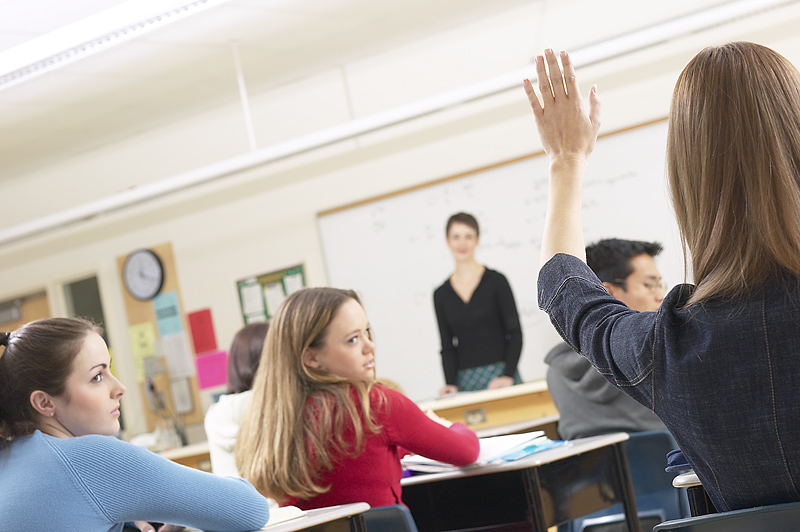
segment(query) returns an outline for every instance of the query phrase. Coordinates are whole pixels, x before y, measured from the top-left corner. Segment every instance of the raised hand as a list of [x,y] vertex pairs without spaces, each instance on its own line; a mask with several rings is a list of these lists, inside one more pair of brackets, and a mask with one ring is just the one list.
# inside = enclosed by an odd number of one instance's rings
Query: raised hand
[[567,52],[560,52],[561,66],[554,52],[550,48],[542,55],[536,57],[536,67],[541,97],[540,101],[530,81],[524,80],[523,85],[533,112],[540,137],[550,162],[549,196],[541,249],[541,264],[543,265],[557,253],[571,254],[585,261],[585,248],[582,229],[582,186],[588,158],[595,145],[600,124],[600,105],[596,87],[591,88],[587,110],[580,93],[572,63]]
[[560,52],[561,66],[554,52],[549,48],[543,55],[536,56],[536,68],[541,99],[538,98],[530,81],[524,80],[523,85],[533,112],[540,137],[544,148],[551,161],[560,158],[579,158],[586,159],[594,148],[600,124],[600,105],[596,87],[592,87],[589,96],[589,103],[587,111],[576,80],[573,64],[566,51]]

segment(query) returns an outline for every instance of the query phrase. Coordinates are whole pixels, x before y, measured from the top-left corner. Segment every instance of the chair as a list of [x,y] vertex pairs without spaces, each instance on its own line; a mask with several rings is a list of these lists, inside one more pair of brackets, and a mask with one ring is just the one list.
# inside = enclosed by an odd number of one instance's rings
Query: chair
[[796,530],[800,527],[800,502],[789,503],[751,508],[687,518],[661,523],[654,528],[654,532],[772,532]]
[[677,488],[685,488],[688,497],[690,513],[692,517],[709,514],[718,513],[712,501],[703,487],[694,471],[690,470],[677,476],[673,480],[673,486]]
[[393,506],[374,507],[367,511],[363,514],[367,532],[418,532],[415,522],[410,512],[406,506],[402,505],[391,505]]
[[[666,453],[671,450],[677,448],[677,444],[667,430],[632,433],[625,445],[638,513],[643,530],[650,530],[658,523],[690,516],[686,491],[675,489],[672,484],[673,475],[665,471]],[[614,532],[627,529],[620,505],[616,505],[558,526],[558,532]]]

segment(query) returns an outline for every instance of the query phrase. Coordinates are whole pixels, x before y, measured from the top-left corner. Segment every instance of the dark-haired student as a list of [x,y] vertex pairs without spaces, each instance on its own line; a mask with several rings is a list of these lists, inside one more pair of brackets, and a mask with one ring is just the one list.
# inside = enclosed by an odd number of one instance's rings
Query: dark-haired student
[[511,287],[503,274],[478,263],[473,254],[480,240],[478,222],[472,215],[462,212],[451,216],[446,223],[446,240],[455,261],[455,271],[434,293],[434,305],[441,338],[441,357],[446,384],[438,393],[444,395],[458,392],[502,388],[523,382],[517,369],[522,347],[522,333],[518,314]]
[[208,441],[212,472],[217,475],[230,476],[239,476],[235,463],[234,451],[241,418],[251,399],[253,381],[260,362],[268,327],[266,322],[248,324],[235,334],[229,353],[227,394],[220,396],[218,401],[209,407],[204,420],[204,426]]
[[535,61],[541,100],[529,81],[523,82],[549,164],[549,191],[538,285],[540,304],[565,340],[588,359],[608,380],[659,415],[676,440],[718,511],[800,501],[800,404],[795,399],[800,381],[800,84],[799,71],[779,53],[755,43],[733,42],[700,51],[680,73],[672,98],[667,139],[667,172],[672,202],[695,284],[675,286],[655,313],[633,311],[610,294],[586,263],[581,219],[583,178],[599,130],[600,104],[595,86],[590,90],[588,109],[583,101],[569,55],[548,50]]
[[[567,344],[562,342],[551,350],[546,356],[548,389],[559,412],[558,432],[562,439],[572,439],[614,432],[635,432],[666,429],[663,422],[648,408],[640,404],[607,381],[590,363],[587,359],[577,353]],[[657,312],[665,293],[665,287],[654,259],[662,250],[662,246],[657,243],[617,239],[605,239],[586,247],[587,264],[598,277],[610,294],[633,310],[641,312]]]
[[[119,400],[126,388],[110,372],[111,359],[105,343],[94,325],[81,319],[53,318],[31,322],[10,333],[0,333],[0,404],[0,513],[3,530],[78,530],[90,532],[119,532],[126,522],[136,521],[136,526],[146,532],[155,529],[150,523],[163,523],[220,531],[246,531],[261,528],[269,518],[268,501],[243,479],[222,478],[174,463],[147,450],[121,441],[113,436],[119,431]],[[174,530],[173,525],[165,524],[159,530]]]

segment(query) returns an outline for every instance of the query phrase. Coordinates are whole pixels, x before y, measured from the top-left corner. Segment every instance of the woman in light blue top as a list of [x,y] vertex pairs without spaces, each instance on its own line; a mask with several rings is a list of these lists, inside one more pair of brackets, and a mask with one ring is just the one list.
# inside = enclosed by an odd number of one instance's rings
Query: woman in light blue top
[[[269,518],[268,502],[248,483],[240,479],[222,478],[176,464],[145,449],[128,444],[113,437],[119,430],[119,400],[126,388],[110,372],[111,359],[98,328],[85,320],[69,318],[53,318],[32,322],[11,333],[0,333],[0,345],[5,347],[0,358],[0,511],[3,530],[50,530],[121,531],[125,522],[136,521],[136,527],[145,532],[154,530],[152,523],[165,523],[219,531],[243,531],[261,528]],[[158,527],[161,532],[174,529],[170,524]]]

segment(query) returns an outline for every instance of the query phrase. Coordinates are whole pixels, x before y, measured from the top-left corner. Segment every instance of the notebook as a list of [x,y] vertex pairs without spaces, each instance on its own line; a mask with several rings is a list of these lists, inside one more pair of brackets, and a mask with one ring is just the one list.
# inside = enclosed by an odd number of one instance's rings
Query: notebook
[[526,433],[480,438],[480,453],[476,462],[467,466],[460,467],[417,455],[406,456],[401,461],[402,465],[407,469],[420,472],[438,472],[470,468],[494,462],[517,460],[536,452],[564,444],[565,442],[558,440],[551,440],[545,436],[543,431],[536,431]]

